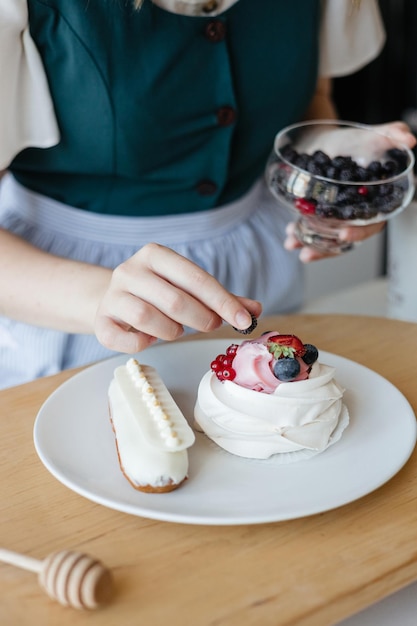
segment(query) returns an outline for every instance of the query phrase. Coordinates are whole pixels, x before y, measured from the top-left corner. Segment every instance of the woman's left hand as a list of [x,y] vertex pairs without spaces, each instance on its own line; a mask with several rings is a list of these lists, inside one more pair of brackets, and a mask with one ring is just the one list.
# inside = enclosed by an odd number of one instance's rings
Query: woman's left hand
[[[288,250],[292,250],[301,249],[299,257],[302,262],[306,263],[334,256],[335,254],[323,252],[312,247],[306,246],[299,241],[295,234],[295,223],[290,223],[287,227],[284,247]],[[363,226],[347,226],[342,228],[338,234],[339,239],[347,243],[355,243],[363,241],[370,237],[379,233],[385,228],[385,222]],[[412,149],[416,144],[416,138],[407,124],[401,121],[396,121],[388,123],[374,126],[377,129],[389,135],[399,144],[403,144]]]
[[[314,261],[339,255],[338,254],[321,251],[313,247],[306,246],[297,239],[295,232],[295,223],[291,222],[287,227],[286,232],[286,238],[284,244],[285,249],[290,250],[300,249],[299,259],[304,263],[308,263]],[[338,239],[343,242],[350,243],[358,243],[363,241],[372,236],[377,234],[382,231],[385,227],[386,222],[380,222],[380,223],[363,226],[346,226],[338,232]]]

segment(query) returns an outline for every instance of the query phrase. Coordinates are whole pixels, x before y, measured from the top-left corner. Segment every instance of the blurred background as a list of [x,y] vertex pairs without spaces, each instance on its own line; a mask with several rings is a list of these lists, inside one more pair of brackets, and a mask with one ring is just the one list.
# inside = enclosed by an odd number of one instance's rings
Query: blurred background
[[[306,312],[332,312],[363,313],[417,320],[417,285],[410,268],[417,266],[417,203],[413,203],[406,211],[392,220],[382,235],[363,244],[354,251],[338,258],[307,265],[307,295]],[[417,0],[379,0],[387,37],[383,51],[377,59],[355,74],[334,80],[334,98],[341,119],[373,124],[404,119],[417,134]]]
[[378,0],[387,33],[387,41],[380,56],[362,70],[351,76],[334,80],[334,94],[341,116],[368,123],[380,123],[390,120],[402,118],[410,112],[415,114],[417,103],[417,0]]

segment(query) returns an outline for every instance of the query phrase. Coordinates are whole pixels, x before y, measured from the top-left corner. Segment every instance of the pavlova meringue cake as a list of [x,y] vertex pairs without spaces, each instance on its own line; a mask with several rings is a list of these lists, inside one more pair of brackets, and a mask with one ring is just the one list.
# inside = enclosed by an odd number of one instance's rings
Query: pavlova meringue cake
[[266,459],[272,456],[301,451],[321,452],[337,439],[348,422],[347,410],[342,401],[344,390],[334,378],[335,368],[318,362],[318,349],[313,344],[303,344],[298,337],[271,331],[256,339],[230,345],[224,354],[217,356],[199,384],[197,400],[194,413],[196,426],[224,450],[236,455],[249,458]]

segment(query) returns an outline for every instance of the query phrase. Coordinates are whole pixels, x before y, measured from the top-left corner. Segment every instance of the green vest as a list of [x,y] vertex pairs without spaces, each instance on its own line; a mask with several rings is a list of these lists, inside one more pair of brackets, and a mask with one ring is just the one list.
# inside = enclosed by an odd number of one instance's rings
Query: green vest
[[128,0],[28,0],[30,29],[43,61],[54,103],[61,136],[59,145],[46,149],[27,148],[15,158],[10,168],[19,182],[31,189],[73,206],[98,213],[137,216],[151,216],[207,210],[234,200],[246,192],[263,171],[277,130],[301,118],[314,92],[317,77],[320,0],[241,0],[217,17],[186,17],[165,11],[146,0],[140,11],[134,12]]

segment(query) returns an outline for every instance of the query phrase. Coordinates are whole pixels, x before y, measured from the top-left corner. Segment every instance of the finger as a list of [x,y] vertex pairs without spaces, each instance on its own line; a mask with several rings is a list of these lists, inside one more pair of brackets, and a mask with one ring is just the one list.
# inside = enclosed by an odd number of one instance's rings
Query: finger
[[304,263],[308,263],[328,257],[337,255],[320,251],[316,248],[305,246],[298,238],[295,233],[296,223],[290,223],[287,225],[286,232],[287,236],[284,242],[284,248],[290,251],[300,249],[299,260]]
[[[111,350],[132,354],[143,350],[149,347],[159,338],[169,341],[178,338],[183,332],[183,327],[175,322],[147,303],[143,302],[138,303],[137,299],[126,293],[117,304],[122,312],[124,320],[103,315],[97,316],[95,331],[100,343]],[[261,303],[242,297],[238,297],[244,306],[248,306],[249,310],[258,318],[262,311]],[[137,312],[138,304],[142,312],[140,317]]]
[[130,328],[125,325],[121,325],[115,320],[109,317],[101,316],[96,318],[95,331],[96,337],[103,346],[111,350],[124,353],[131,354],[142,351],[152,345],[158,338],[148,335],[145,333]]
[[340,252],[331,253],[333,252],[323,252],[313,247],[305,246],[300,252],[299,257],[300,261],[307,264],[312,262],[335,257],[340,256]]
[[286,230],[286,238],[284,241],[284,248],[290,251],[304,247],[303,245],[297,237],[295,232],[296,226],[294,222],[292,222],[287,225]]
[[416,137],[411,131],[410,127],[406,123],[402,121],[395,121],[389,123],[383,124],[376,126],[376,128],[387,134],[395,140],[406,145],[410,148],[413,148],[416,144]]
[[[183,292],[187,294],[196,302],[203,306],[200,311],[211,312],[210,321],[198,321],[195,315],[187,324],[199,330],[211,330],[217,317],[240,329],[245,329],[251,324],[252,320],[250,312],[237,297],[229,292],[211,275],[184,257],[169,249],[164,247],[164,254],[161,254],[161,247],[156,244],[149,244],[145,253],[147,265],[152,272],[162,277]],[[176,299],[177,307],[180,300]]]
[[257,318],[261,317],[262,311],[262,305],[260,302],[240,296],[236,295],[237,298],[246,309]]
[[386,225],[386,222],[380,222],[380,223],[363,226],[352,226],[354,225],[343,227],[339,232],[339,239],[342,241],[350,242],[354,243],[363,241],[370,237],[375,235],[383,231]]
[[176,338],[184,325],[202,332],[213,330],[221,325],[223,319],[210,308],[193,296],[150,271],[142,271],[140,281],[135,281],[130,293],[122,293],[114,304],[112,312],[115,316],[120,315],[123,321],[136,328],[165,339],[171,340]]
[[[339,253],[323,252],[312,247],[304,246],[298,239],[295,234],[295,223],[289,223],[286,230],[287,236],[283,246],[288,250],[293,250],[302,248],[299,257],[303,263],[307,263],[329,257],[339,256]],[[363,226],[356,226],[352,225],[341,228],[337,234],[339,241],[350,243],[358,243],[381,232],[386,227],[386,222],[380,222],[380,223]]]
[[[111,301],[111,308],[104,310],[105,316],[111,318],[119,327],[128,331],[136,330],[151,336],[170,341],[179,338],[183,333],[183,325],[168,315],[161,311],[159,307],[141,297],[138,297],[131,293],[123,292]],[[156,289],[153,280],[152,286],[155,293]],[[217,323],[220,325],[221,321]]]
[[[358,244],[370,237],[382,231],[385,226],[385,221],[383,223],[365,226],[353,226],[345,227],[339,231],[338,236],[339,241],[354,244],[354,243]],[[308,263],[322,259],[335,257],[340,255],[339,251],[335,253],[329,252],[323,252],[312,247],[305,246],[302,249],[299,256],[300,260],[304,263]]]

